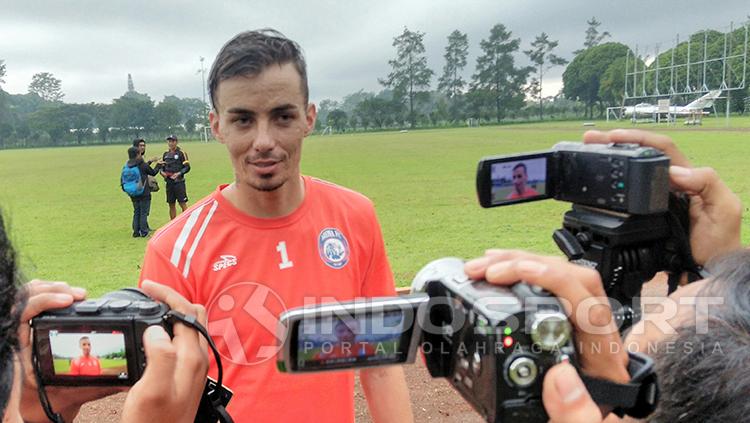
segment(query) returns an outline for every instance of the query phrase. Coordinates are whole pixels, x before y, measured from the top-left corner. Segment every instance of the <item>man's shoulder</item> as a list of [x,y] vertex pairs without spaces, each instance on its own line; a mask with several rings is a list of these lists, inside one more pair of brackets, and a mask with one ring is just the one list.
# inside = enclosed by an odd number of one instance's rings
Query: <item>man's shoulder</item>
[[165,225],[157,230],[154,235],[148,243],[149,248],[169,248],[184,232],[189,231],[194,227],[200,227],[205,220],[207,215],[213,209],[215,210],[217,201],[215,197],[215,193],[211,193],[197,202]]
[[310,177],[311,184],[314,184],[316,191],[321,197],[334,200],[346,205],[347,207],[356,206],[371,208],[373,205],[372,201],[364,195],[358,192],[353,190],[328,181],[313,177]]

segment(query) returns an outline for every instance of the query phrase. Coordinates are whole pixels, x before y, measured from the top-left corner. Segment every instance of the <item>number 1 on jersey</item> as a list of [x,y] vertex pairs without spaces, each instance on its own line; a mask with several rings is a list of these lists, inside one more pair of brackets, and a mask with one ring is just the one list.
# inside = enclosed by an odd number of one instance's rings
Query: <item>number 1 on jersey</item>
[[280,241],[275,249],[279,252],[281,256],[281,261],[279,264],[279,268],[281,270],[293,267],[293,262],[289,260],[288,254],[285,241]]

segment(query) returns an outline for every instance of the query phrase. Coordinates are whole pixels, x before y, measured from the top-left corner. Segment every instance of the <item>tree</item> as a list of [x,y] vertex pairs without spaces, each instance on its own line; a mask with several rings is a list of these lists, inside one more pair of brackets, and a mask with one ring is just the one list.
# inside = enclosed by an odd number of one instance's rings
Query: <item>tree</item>
[[503,118],[508,110],[520,109],[523,105],[524,99],[523,87],[532,68],[526,67],[519,68],[515,67],[513,54],[520,48],[520,38],[512,39],[511,34],[503,24],[497,24],[491,29],[490,38],[480,41],[480,46],[484,54],[477,58],[476,73],[473,77],[473,91],[483,91],[484,95],[475,94],[473,101],[489,99],[494,103],[495,117],[498,122]]
[[6,66],[4,62],[4,60],[0,60],[0,84],[5,83],[4,76],[5,78],[6,72]]
[[590,119],[593,115],[593,107],[599,102],[600,108],[600,114],[603,114],[601,99],[599,95],[601,79],[611,64],[620,58],[625,57],[628,47],[622,44],[611,42],[590,48],[575,57],[567,67],[563,74],[563,92],[566,98],[579,100],[585,103],[587,115]]
[[32,80],[28,88],[29,92],[36,94],[44,100],[46,101],[55,102],[61,101],[64,96],[61,90],[61,80],[56,78],[51,73],[43,72],[42,73],[38,73],[32,76]]
[[459,97],[463,92],[466,83],[461,76],[460,73],[467,64],[468,48],[468,39],[466,34],[455,29],[449,36],[444,56],[446,63],[443,69],[443,73],[438,82],[438,89],[446,94],[451,104],[450,111],[451,117],[454,121],[458,119],[458,107]]
[[346,127],[348,120],[347,114],[343,110],[335,109],[330,112],[327,117],[327,125],[331,126],[338,132],[342,132]]
[[405,27],[402,34],[394,38],[393,46],[396,47],[397,53],[396,58],[388,62],[392,68],[392,72],[384,79],[378,79],[383,86],[394,89],[394,96],[402,102],[408,102],[409,108],[409,121],[412,128],[416,127],[415,102],[418,98],[423,96],[424,91],[429,90],[430,80],[434,72],[428,68],[423,41],[424,33],[410,31]]
[[599,32],[598,28],[601,24],[601,22],[597,21],[595,17],[592,17],[591,20],[587,21],[588,27],[586,31],[586,37],[584,43],[584,49],[574,51],[574,56],[579,54],[587,49],[597,46],[606,38],[612,35],[607,31],[600,33]]
[[180,111],[176,103],[172,101],[167,101],[165,97],[165,100],[158,104],[154,109],[154,114],[156,126],[170,131],[175,127],[179,126],[181,122],[181,116]]
[[154,125],[155,121],[153,101],[146,95],[140,94],[137,96],[126,94],[113,100],[112,109],[112,123],[122,129],[131,130],[132,134],[137,136],[142,130],[150,130]]
[[536,66],[537,76],[535,79],[536,83],[533,90],[538,93],[540,121],[543,119],[543,97],[542,92],[544,72],[554,66],[558,66],[568,64],[567,60],[551,53],[558,46],[558,41],[551,41],[546,33],[542,32],[531,44],[531,49],[523,51]]

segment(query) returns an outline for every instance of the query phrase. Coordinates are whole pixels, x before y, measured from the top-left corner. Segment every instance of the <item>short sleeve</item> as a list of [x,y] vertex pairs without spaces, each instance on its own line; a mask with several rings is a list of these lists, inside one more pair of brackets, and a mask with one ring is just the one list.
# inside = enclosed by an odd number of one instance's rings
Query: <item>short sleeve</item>
[[369,229],[372,236],[372,243],[370,260],[361,289],[361,295],[365,297],[371,297],[392,296],[396,295],[393,273],[388,260],[386,252],[381,228],[373,207],[371,206],[370,228]]
[[174,289],[189,301],[195,303],[196,299],[195,287],[191,286],[186,279],[172,263],[169,259],[158,247],[158,245],[154,245],[152,240],[148,245],[146,251],[139,281],[139,286],[147,279],[170,287]]

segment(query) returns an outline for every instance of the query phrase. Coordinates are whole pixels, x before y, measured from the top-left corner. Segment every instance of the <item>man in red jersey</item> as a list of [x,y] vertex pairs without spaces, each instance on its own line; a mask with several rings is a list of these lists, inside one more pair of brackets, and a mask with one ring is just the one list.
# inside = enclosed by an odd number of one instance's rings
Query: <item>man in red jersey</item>
[[89,337],[84,336],[79,339],[79,346],[81,350],[81,356],[71,361],[69,375],[93,376],[101,375],[101,367],[99,359],[95,356],[91,356],[91,342]]
[[[393,278],[372,201],[358,193],[300,173],[301,142],[314,128],[317,108],[309,103],[305,61],[298,45],[274,30],[239,33],[221,49],[210,72],[209,89],[213,108],[209,116],[213,135],[227,148],[235,177],[233,184],[223,185],[160,230],[148,245],[140,280],[150,279],[173,287],[192,302],[207,306],[209,330],[223,356],[225,384],[235,392],[228,409],[236,421],[303,421],[354,422],[354,371],[298,375],[280,374],[275,366],[278,315],[288,308],[319,302],[348,301],[357,298],[395,295]],[[402,368],[396,366],[362,369],[359,374],[374,422],[412,422],[408,393]],[[216,377],[216,368],[213,362],[210,373]]]
[[351,358],[363,356],[374,356],[377,352],[376,348],[370,343],[366,341],[356,339],[359,331],[359,325],[357,320],[353,319],[346,319],[344,320],[338,320],[334,327],[335,343],[328,342],[323,344],[321,351],[315,355],[315,359],[324,361],[329,360]]
[[526,165],[523,163],[518,163],[512,168],[513,191],[505,198],[509,200],[528,198],[540,195],[535,189],[527,185],[528,178]]

